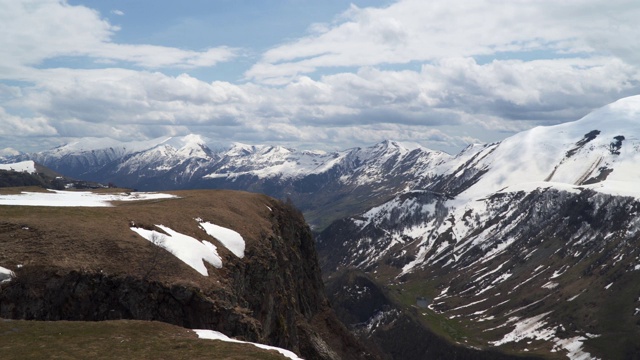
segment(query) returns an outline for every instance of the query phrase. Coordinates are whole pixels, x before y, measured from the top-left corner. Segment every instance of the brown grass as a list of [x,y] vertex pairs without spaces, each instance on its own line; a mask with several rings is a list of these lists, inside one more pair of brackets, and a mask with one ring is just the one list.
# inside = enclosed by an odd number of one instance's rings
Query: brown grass
[[[204,190],[171,192],[179,198],[159,200],[120,202],[109,208],[60,207],[0,206],[0,266],[15,270],[18,265],[42,265],[65,269],[100,271],[110,274],[137,274],[145,271],[140,268],[154,256],[155,246],[129,229],[132,222],[139,226],[165,225],[177,231],[202,240],[215,241],[199,227],[195,217],[238,231],[245,238],[248,253],[264,237],[273,233],[272,224],[269,220],[271,213],[267,207],[273,208],[278,206],[273,199],[262,195],[233,191]],[[205,289],[220,285],[217,281],[225,276],[227,267],[240,260],[218,243],[218,251],[223,259],[224,269],[216,269],[209,266],[209,277],[204,277],[172,255],[165,251],[160,260],[162,265],[154,275],[154,279],[173,283],[182,279],[189,279]],[[3,189],[3,191],[16,193],[24,189]]]
[[0,358],[6,360],[45,359],[183,359],[234,359],[238,360],[253,359],[275,360],[285,358],[276,352],[263,350],[249,344],[238,344],[212,340],[198,339],[193,331],[159,322],[129,321],[78,322],[57,321],[53,322],[6,320],[0,319]]

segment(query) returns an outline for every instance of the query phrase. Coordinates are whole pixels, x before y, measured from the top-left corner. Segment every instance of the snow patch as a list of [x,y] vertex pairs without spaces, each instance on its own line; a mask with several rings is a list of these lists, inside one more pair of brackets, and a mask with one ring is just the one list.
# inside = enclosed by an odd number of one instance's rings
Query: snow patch
[[162,225],[156,225],[159,229],[163,230],[166,234],[153,230],[149,230],[135,227],[131,227],[131,230],[137,233],[147,240],[165,249],[182,261],[203,275],[208,277],[208,272],[203,261],[205,261],[217,268],[222,268],[222,260],[217,252],[217,247],[211,243],[206,241],[200,241],[187,235],[182,234]]
[[175,198],[175,195],[159,193],[131,193],[105,194],[89,192],[49,190],[48,192],[23,192],[19,194],[0,195],[0,205],[19,206],[37,206],[60,207],[110,207],[114,201],[137,201],[159,199]]
[[577,298],[583,293],[581,292],[572,297],[566,300],[569,302],[573,301]]
[[280,348],[257,343],[242,341],[231,338],[218,331],[202,329],[194,329],[193,331],[197,334],[199,338],[204,339],[213,340],[217,340],[227,342],[243,344],[248,344],[253,345],[259,348],[267,350],[274,350],[278,352],[284,356],[292,360],[303,360],[294,353],[288,350]]
[[14,272],[6,268],[2,267],[0,267],[0,284],[3,283],[11,281],[11,279],[15,276]]
[[[556,338],[556,329],[552,327],[548,327],[547,322],[543,319],[552,312],[548,312],[529,318],[520,320],[515,324],[515,328],[509,333],[504,336],[501,340],[491,342],[492,345],[499,346],[508,343],[515,343],[527,339],[551,341],[555,344],[551,352],[556,352],[563,348],[567,353],[567,357],[572,360],[583,360],[594,359],[592,355],[582,350],[583,341],[587,340],[587,338],[580,336],[564,339]],[[596,337],[596,335],[588,335],[591,337]]]
[[235,255],[240,258],[244,258],[244,252],[246,244],[242,236],[237,232],[233,230],[220,226],[214,224],[209,222],[205,222],[200,219],[196,219],[204,231],[211,236],[217,239],[218,241]]
[[515,327],[511,332],[507,334],[500,340],[491,342],[494,346],[498,346],[512,342],[518,342],[526,338],[542,340],[551,340],[555,334],[555,330],[544,328],[547,324],[543,319],[551,312],[547,312],[536,316],[518,321],[515,325]]
[[582,350],[583,343],[587,338],[580,336],[566,339],[555,339],[555,345],[552,350],[552,352],[558,351],[561,348],[567,350],[567,357],[571,360],[589,360],[596,359],[590,354]]
[[20,172],[25,172],[30,174],[34,174],[36,172],[35,165],[34,161],[25,161],[21,162],[8,164],[0,164],[0,170]]

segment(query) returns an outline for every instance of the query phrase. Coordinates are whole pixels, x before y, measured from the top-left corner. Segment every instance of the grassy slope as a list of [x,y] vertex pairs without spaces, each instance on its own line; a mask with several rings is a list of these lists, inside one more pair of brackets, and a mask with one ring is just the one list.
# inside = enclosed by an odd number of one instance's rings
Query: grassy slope
[[[157,224],[165,225],[176,231],[201,239],[211,239],[199,226],[195,219],[200,218],[237,231],[244,237],[248,250],[265,235],[271,233],[270,212],[268,206],[275,206],[270,198],[249,193],[221,191],[189,191],[176,193],[180,198],[159,200],[123,202],[113,207],[92,208],[82,207],[52,207],[0,206],[0,261],[0,265],[14,270],[20,264],[24,266],[51,266],[65,269],[81,269],[89,271],[100,271],[110,274],[142,274],[146,265],[154,256],[155,247],[129,229],[132,222],[139,226],[152,227]],[[171,254],[164,252],[152,279],[171,283],[189,280],[204,288],[219,287],[227,271],[226,266],[218,270],[210,267],[210,277],[203,277]],[[227,266],[239,260],[222,246],[218,246],[218,252]],[[17,192],[16,189],[3,189],[4,193]],[[264,206],[255,203],[263,202]]]
[[153,359],[284,359],[281,355],[274,351],[263,350],[249,344],[238,344],[212,340],[198,339],[194,332],[180,327],[158,322],[129,321],[81,322],[69,322],[65,321],[51,322],[7,320],[0,320],[0,357],[5,360],[22,359]]
[[[59,207],[0,206],[0,265],[20,273],[19,264],[25,269],[42,266],[63,269],[78,269],[89,272],[103,272],[107,274],[129,274],[140,277],[147,272],[148,263],[155,257],[158,248],[130,230],[130,224],[149,226],[161,224],[199,239],[211,239],[199,226],[196,217],[239,231],[245,240],[249,251],[264,236],[272,231],[269,207],[276,206],[269,197],[249,193],[221,191],[186,191],[175,193],[179,198],[159,200],[122,202],[112,207],[93,208]],[[208,340],[200,340],[189,330],[161,323],[126,321],[91,323],[81,322],[30,322],[0,320],[0,359],[87,359],[281,359],[281,355],[275,355],[250,345],[232,344]],[[222,246],[218,246],[218,252],[223,258],[224,268],[216,269],[207,264],[210,277],[202,276],[167,251],[162,251],[150,279],[171,284],[188,282],[208,291],[232,286],[227,278],[229,271],[239,259]],[[45,191],[40,188],[1,188],[0,194],[15,194],[21,191]]]

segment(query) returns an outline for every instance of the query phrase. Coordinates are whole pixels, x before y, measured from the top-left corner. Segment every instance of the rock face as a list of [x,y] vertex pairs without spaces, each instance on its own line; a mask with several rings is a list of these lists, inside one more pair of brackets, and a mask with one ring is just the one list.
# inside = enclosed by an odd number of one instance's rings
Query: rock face
[[[5,268],[14,270],[15,277],[0,287],[0,317],[41,320],[93,320],[122,319],[157,320],[192,328],[215,329],[228,335],[293,350],[306,359],[371,358],[340,323],[330,309],[324,293],[313,237],[301,214],[291,206],[263,196],[245,193],[202,191],[177,193],[180,198],[165,201],[130,204],[101,209],[71,209],[35,207],[25,214],[20,207],[5,206],[1,208],[3,222],[0,226],[0,239],[3,245],[0,262]],[[241,259],[216,242],[223,264],[220,269],[209,266],[209,276],[203,276],[171,254],[136,235],[128,227],[134,222],[146,227],[163,224],[183,233],[207,239],[195,218],[235,228],[246,241],[245,256]]]

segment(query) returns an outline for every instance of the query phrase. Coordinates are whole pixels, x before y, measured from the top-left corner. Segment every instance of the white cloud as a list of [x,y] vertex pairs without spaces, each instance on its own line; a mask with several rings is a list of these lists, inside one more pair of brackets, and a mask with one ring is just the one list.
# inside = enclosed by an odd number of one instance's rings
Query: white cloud
[[6,136],[19,137],[50,136],[54,136],[58,134],[55,128],[50,123],[48,119],[44,117],[31,117],[33,118],[17,116],[7,113],[4,108],[0,107],[0,128],[0,137]]
[[121,44],[113,42],[112,38],[119,28],[111,24],[96,11],[83,6],[75,6],[68,4],[66,0],[0,0],[0,21],[3,25],[3,35],[0,39],[0,79],[19,79],[31,70],[25,67],[38,66],[44,61],[62,56],[73,57],[89,57],[98,62],[108,62],[121,61],[148,68],[176,67],[189,68],[212,66],[220,62],[228,61],[236,56],[237,50],[225,46],[199,51],[194,51],[162,46]]
[[126,14],[122,11],[117,9],[115,9],[110,12],[113,14],[119,16],[123,16]]
[[466,0],[435,1],[413,0],[401,0],[385,8],[358,8],[353,6],[330,26],[315,26],[312,34],[274,48],[263,54],[261,61],[245,73],[247,78],[270,83],[285,82],[292,77],[325,68],[347,66],[371,66],[383,64],[402,64],[414,61],[428,62],[443,58],[489,55],[506,52],[543,51],[569,53],[579,52],[613,54],[629,61],[640,61],[640,46],[634,39],[640,35],[637,19],[640,14],[640,8],[632,0],[614,0],[605,2],[601,0],[567,1],[537,0],[510,1],[480,0],[471,2]]
[[[635,40],[640,34],[634,18],[640,10],[623,0],[592,0],[559,2],[524,0],[515,2],[451,0],[447,2],[402,0],[384,8],[351,8],[330,24],[314,24],[306,36],[266,51],[249,70],[246,83],[207,82],[187,73],[174,76],[161,72],[170,67],[186,71],[235,59],[239,51],[227,46],[198,51],[155,45],[136,45],[113,42],[118,29],[93,10],[82,6],[73,6],[62,0],[1,0],[0,23],[6,24],[6,36],[0,37],[0,79],[25,81],[29,84],[0,84],[0,134],[7,147],[39,143],[26,140],[34,135],[43,139],[40,145],[82,136],[108,136],[122,140],[199,133],[215,141],[233,140],[254,143],[282,143],[305,147],[345,148],[390,139],[419,142],[428,147],[453,151],[470,142],[492,141],[536,125],[575,120],[595,108],[640,90],[640,47]],[[39,68],[45,61],[59,57],[82,57],[102,64],[95,69]],[[12,144],[10,134],[19,134],[19,142]],[[145,70],[123,68],[132,64]],[[496,53],[505,60],[491,60]]]
[[367,66],[356,73],[342,73],[325,76],[318,80],[303,76],[282,87],[272,87],[250,83],[238,85],[219,81],[208,83],[186,74],[173,77],[161,73],[118,69],[75,70],[69,69],[38,70],[33,73],[34,87],[22,90],[22,95],[10,102],[13,107],[30,109],[48,120],[57,133],[65,137],[105,134],[118,138],[151,137],[196,132],[217,140],[233,138],[248,142],[312,143],[315,148],[322,141],[327,148],[343,144],[362,145],[387,138],[420,142],[428,146],[450,150],[464,146],[470,138],[485,137],[485,141],[495,140],[496,133],[513,133],[540,123],[575,120],[593,108],[638,90],[640,75],[636,69],[619,60],[607,58],[524,61],[510,60],[479,64],[471,58],[450,58],[422,66],[420,71],[385,71]]

